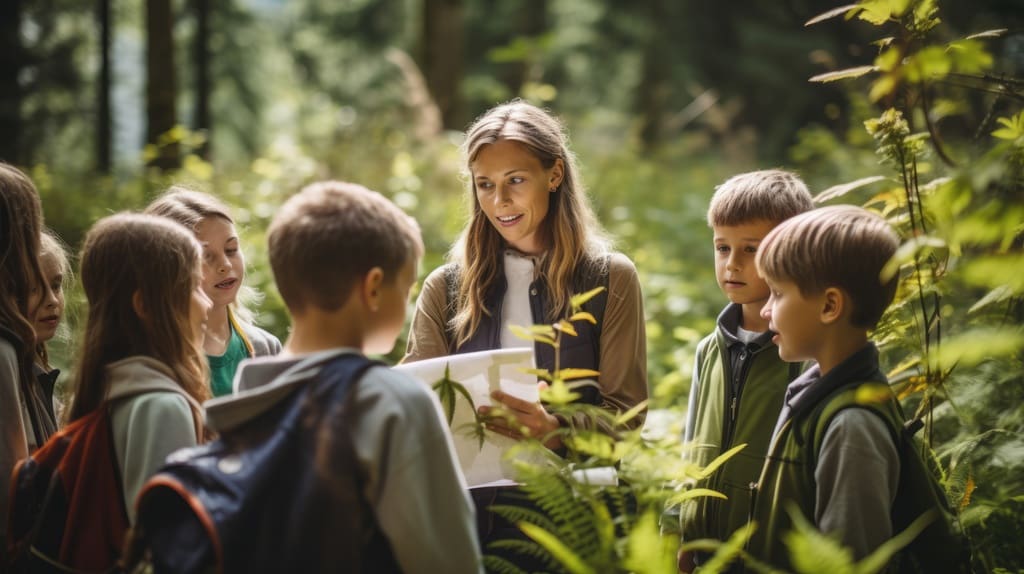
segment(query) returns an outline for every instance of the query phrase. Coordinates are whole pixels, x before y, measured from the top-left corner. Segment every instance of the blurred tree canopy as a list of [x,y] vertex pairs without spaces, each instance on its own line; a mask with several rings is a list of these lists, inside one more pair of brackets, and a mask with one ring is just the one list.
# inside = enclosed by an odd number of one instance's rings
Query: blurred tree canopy
[[[419,219],[427,248],[422,275],[439,265],[464,220],[466,189],[458,146],[464,126],[489,107],[517,96],[547,107],[564,119],[599,217],[639,268],[645,299],[653,406],[680,410],[685,404],[695,342],[711,329],[724,300],[715,282],[705,210],[714,186],[740,171],[778,166],[799,171],[815,192],[875,175],[882,178],[851,187],[842,198],[897,213],[894,187],[909,168],[893,171],[875,138],[863,125],[889,107],[904,110],[908,131],[928,141],[912,167],[923,183],[944,177],[959,183],[951,188],[939,181],[933,205],[978,209],[923,214],[921,219],[956,247],[955,256],[983,255],[982,261],[942,285],[935,312],[952,322],[1020,325],[1021,199],[1020,109],[1024,92],[1024,13],[1019,0],[944,1],[926,33],[881,32],[875,22],[840,15],[808,27],[804,23],[838,4],[819,0],[641,0],[149,0],[143,3],[114,0],[11,0],[0,3],[0,159],[25,167],[41,191],[47,224],[75,248],[93,221],[114,211],[139,208],[173,182],[217,194],[234,207],[249,265],[247,282],[267,294],[260,323],[284,338],[289,322],[265,261],[264,231],[278,204],[306,183],[321,178],[350,179],[382,192]],[[961,476],[960,488],[980,489],[976,520],[994,525],[978,532],[992,550],[985,567],[1024,565],[1018,541],[1024,525],[1019,464],[997,464],[1024,453],[1020,347],[1012,347],[995,362],[981,361],[930,382],[961,389],[955,417],[938,417],[934,430],[947,461],[992,460]],[[930,372],[919,348],[934,339],[903,339],[914,320],[913,297],[907,296],[890,336],[891,368],[916,355],[914,374]],[[810,76],[872,66],[889,88],[862,79],[808,84]],[[866,0],[859,4],[898,10],[935,4],[926,0]],[[989,297],[1004,307],[961,314],[1001,286],[1008,288]],[[953,40],[993,28],[1003,32],[957,44]],[[948,259],[921,257],[941,274]],[[71,313],[83,307],[80,293],[72,292]],[[57,360],[66,367],[74,336]],[[992,132],[1005,130],[995,152]],[[999,424],[981,421],[988,409]]]

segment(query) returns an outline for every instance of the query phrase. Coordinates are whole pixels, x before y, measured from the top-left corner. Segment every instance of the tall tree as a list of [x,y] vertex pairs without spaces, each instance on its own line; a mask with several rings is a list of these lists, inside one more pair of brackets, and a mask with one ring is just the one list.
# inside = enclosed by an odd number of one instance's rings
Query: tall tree
[[429,90],[441,112],[444,128],[458,130],[463,128],[465,121],[460,90],[464,67],[463,58],[463,0],[423,0],[423,24],[420,65],[426,78]]
[[96,16],[100,34],[100,61],[97,90],[96,151],[96,170],[101,173],[110,173],[112,164],[111,87],[111,78],[110,55],[112,30],[111,29],[111,0],[98,0]]
[[156,146],[158,154],[149,164],[164,169],[173,169],[179,167],[181,162],[178,142],[165,137],[177,124],[175,103],[176,91],[176,78],[174,58],[172,0],[148,0],[146,4],[147,44],[147,143]]
[[651,32],[643,40],[642,56],[643,60],[641,78],[635,94],[635,108],[641,119],[640,138],[646,150],[656,146],[661,138],[661,127],[668,108],[672,87],[671,79],[672,71],[669,39],[671,31],[668,27],[670,21],[664,0],[650,0],[645,4],[648,23]]
[[22,95],[19,79],[24,53],[21,41],[20,28],[22,17],[22,7],[21,0],[6,0],[0,3],[0,135],[0,160],[18,163],[24,158],[18,137],[22,134],[20,114]]
[[211,114],[210,110],[211,90],[210,36],[211,0],[193,0],[192,6],[196,23],[195,35],[193,39],[193,68],[195,76],[194,96],[195,100],[195,112],[193,124],[193,130],[204,133],[205,139],[197,151],[198,155],[204,159],[209,160],[210,156]]

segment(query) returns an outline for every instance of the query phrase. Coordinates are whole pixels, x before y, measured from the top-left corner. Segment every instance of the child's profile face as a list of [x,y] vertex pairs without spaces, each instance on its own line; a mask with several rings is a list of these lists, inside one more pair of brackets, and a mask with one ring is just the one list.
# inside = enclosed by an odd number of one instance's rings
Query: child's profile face
[[57,254],[45,252],[40,256],[40,266],[42,270],[45,284],[33,290],[30,308],[34,310],[34,320],[33,325],[37,343],[43,343],[52,339],[55,335],[63,315],[65,304],[63,289],[64,275],[60,259]]
[[395,341],[404,326],[411,287],[415,282],[418,275],[418,258],[413,257],[405,263],[396,275],[386,279],[381,285],[380,307],[376,314],[375,323],[369,331],[364,351],[369,354],[387,354],[393,349]]
[[204,290],[202,283],[202,277],[197,267],[195,284],[192,290],[190,299],[189,320],[192,330],[193,341],[200,346],[203,344],[209,312],[213,307],[213,303]]
[[202,289],[216,307],[225,307],[234,302],[244,279],[245,266],[244,257],[240,248],[238,235],[233,224],[225,219],[218,217],[209,217],[201,221],[195,228],[195,234],[203,248],[203,274]]
[[799,288],[793,281],[774,279],[766,280],[769,288],[770,296],[761,311],[761,317],[769,322],[769,329],[777,334],[772,338],[778,347],[780,359],[789,362],[803,361],[811,359],[818,360],[822,336],[822,324],[819,318],[824,305],[823,295],[806,296],[801,293]]
[[764,280],[758,276],[755,264],[755,255],[762,239],[775,227],[775,223],[767,221],[760,221],[732,226],[713,226],[716,278],[721,289],[732,303],[743,305],[756,305],[758,310],[768,298],[769,290]]
[[560,159],[549,169],[544,168],[540,160],[523,144],[510,140],[501,140],[482,147],[470,165],[477,201],[483,213],[498,232],[512,247],[526,254],[539,254],[549,247],[545,243],[540,230],[549,210],[553,190],[562,181],[562,164]]

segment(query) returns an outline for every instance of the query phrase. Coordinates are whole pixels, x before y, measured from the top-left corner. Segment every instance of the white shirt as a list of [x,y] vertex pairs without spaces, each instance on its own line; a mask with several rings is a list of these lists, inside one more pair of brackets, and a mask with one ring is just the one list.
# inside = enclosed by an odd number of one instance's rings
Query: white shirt
[[506,250],[504,256],[504,271],[507,283],[507,288],[504,295],[501,316],[501,331],[500,340],[501,348],[510,348],[533,347],[532,341],[519,338],[511,332],[508,325],[516,325],[527,328],[534,324],[530,306],[530,284],[535,280],[536,274],[537,257],[528,256],[513,250]]

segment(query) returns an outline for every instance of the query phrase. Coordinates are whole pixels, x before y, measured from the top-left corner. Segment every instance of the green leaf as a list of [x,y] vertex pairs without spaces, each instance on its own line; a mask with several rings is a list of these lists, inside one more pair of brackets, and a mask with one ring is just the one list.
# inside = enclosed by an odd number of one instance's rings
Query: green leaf
[[615,420],[615,426],[625,426],[630,421],[647,409],[649,401],[645,399],[627,411],[618,415]]
[[661,534],[656,513],[648,509],[633,526],[627,540],[627,554],[622,565],[625,570],[635,574],[661,574],[677,572],[676,557],[675,549],[677,541]]
[[800,574],[814,574],[825,572],[832,574],[852,574],[854,566],[852,552],[834,539],[822,533],[811,524],[795,504],[788,503],[786,510],[792,518],[794,529],[784,534],[783,539],[788,549],[793,567]]
[[729,459],[747,446],[747,443],[743,443],[732,448],[717,457],[705,467],[701,471],[698,475],[698,478],[703,479],[707,478]]
[[1000,29],[993,29],[969,35],[965,38],[971,40],[975,39],[988,38],[994,38],[1001,37],[1006,35],[1009,30],[1005,28]]
[[589,369],[575,368],[568,368],[560,370],[555,373],[555,377],[565,381],[583,378],[595,378],[601,373],[598,371]]
[[687,501],[695,498],[704,497],[718,498],[728,500],[727,496],[717,491],[706,488],[692,488],[676,494],[670,497],[666,503],[666,506],[673,507]]
[[940,249],[946,247],[945,241],[939,237],[921,235],[917,237],[912,238],[901,245],[883,268],[880,274],[880,282],[885,283],[898,273],[900,267],[904,264],[914,260],[916,256],[920,255],[924,251],[932,249]]
[[534,375],[543,380],[550,382],[553,380],[553,376],[549,371],[545,369],[528,368],[524,368],[520,370],[525,373]]
[[857,17],[877,26],[884,24],[889,20],[892,13],[889,0],[866,0],[860,2],[858,6],[860,10]]
[[[535,341],[554,346],[558,344],[554,337],[554,330],[550,326],[544,325],[535,325],[528,329],[522,327],[518,325],[509,325],[509,328],[513,335],[522,339]],[[552,333],[549,335],[536,331],[544,331],[545,328]]]
[[584,304],[598,294],[606,289],[604,288],[606,287],[600,286],[581,294],[573,295],[570,300],[570,304],[573,310],[579,309]]
[[526,522],[520,522],[516,525],[528,536],[547,550],[561,564],[572,574],[596,574],[594,570],[580,557],[554,535],[540,527]]
[[579,335],[571,323],[564,319],[553,325],[554,329],[575,337]]
[[931,357],[934,367],[945,370],[955,365],[962,368],[978,364],[997,357],[1009,357],[1019,353],[1024,347],[1024,333],[1019,326],[1005,327],[981,327],[965,331],[951,337],[944,337],[940,350]]
[[840,15],[851,13],[857,8],[857,4],[849,4],[835,8],[834,8],[818,15],[805,22],[804,27],[809,26],[831,19]]
[[844,79],[855,78],[862,76],[868,73],[878,71],[877,66],[865,65],[816,75],[809,78],[810,82],[826,83]]
[[896,553],[909,544],[931,523],[940,516],[936,510],[929,510],[917,518],[903,531],[885,542],[855,566],[854,573],[859,574],[872,574],[883,571]]
[[814,197],[814,202],[820,204],[845,195],[854,190],[887,179],[883,176],[870,176],[847,183],[833,186],[821,192]]
[[569,319],[569,321],[573,321],[585,320],[591,323],[596,325],[597,321],[595,317],[591,313],[587,312],[580,311],[573,314]]

